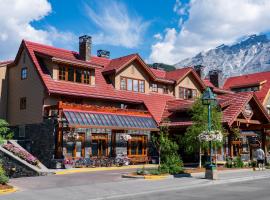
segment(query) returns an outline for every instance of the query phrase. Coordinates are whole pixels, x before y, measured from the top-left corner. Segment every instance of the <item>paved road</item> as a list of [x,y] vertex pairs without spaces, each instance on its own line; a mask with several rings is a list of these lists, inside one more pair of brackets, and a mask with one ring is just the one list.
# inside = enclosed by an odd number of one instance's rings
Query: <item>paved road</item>
[[[224,200],[229,199],[237,200],[242,198],[247,200],[256,196],[256,200],[270,199],[270,171],[256,172],[247,171],[235,172],[221,172],[219,181],[210,181],[202,178],[203,174],[200,174],[195,177],[189,178],[178,178],[166,180],[153,181],[149,180],[144,180],[124,179],[120,178],[120,174],[126,171],[104,171],[106,172],[85,173],[68,175],[40,177],[13,179],[12,183],[20,188],[20,191],[9,195],[0,196],[0,200],[62,200],[60,199],[70,200],[81,199],[79,200],[102,199],[169,199],[212,199],[216,198]],[[257,190],[258,193],[254,194]]]
[[199,187],[187,189],[182,189],[162,192],[158,192],[140,195],[136,195],[121,197],[117,197],[112,199],[123,200],[166,200],[164,199],[171,200],[255,200],[253,199],[260,200],[270,200],[270,179],[268,178],[266,179],[256,180],[234,183],[230,183],[214,185],[209,185],[205,187]]

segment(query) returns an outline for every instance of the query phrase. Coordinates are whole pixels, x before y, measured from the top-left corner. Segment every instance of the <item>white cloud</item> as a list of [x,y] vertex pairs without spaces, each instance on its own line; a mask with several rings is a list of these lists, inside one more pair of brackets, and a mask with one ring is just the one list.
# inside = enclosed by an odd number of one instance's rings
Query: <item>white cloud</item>
[[100,32],[93,34],[93,38],[95,43],[102,44],[108,44],[117,46],[121,46],[129,48],[139,47],[137,46],[142,43],[143,36],[149,25],[149,22],[143,21],[140,17],[135,14],[130,13],[125,5],[119,2],[115,1],[106,1],[101,3],[97,1],[97,8],[91,8],[90,5],[85,5],[88,17],[99,27]]
[[161,34],[160,33],[156,33],[158,34],[153,35],[154,38],[158,40],[162,40],[163,38]]
[[51,4],[46,0],[0,0],[0,59],[9,59],[14,58],[17,52],[20,43],[22,39],[25,39],[33,41],[52,45],[53,44],[58,43],[58,39],[63,41],[59,43],[69,43],[70,39],[74,37],[72,33],[60,32],[54,27],[49,26],[45,29],[37,29],[31,25],[31,22],[36,21],[42,19],[49,14],[52,10]]
[[[173,64],[187,57],[193,56],[197,53],[217,46],[223,43],[228,44],[232,43],[242,36],[247,35],[270,31],[270,1],[266,0],[236,0],[232,1],[224,0],[192,0],[189,5],[189,11],[188,9],[189,16],[188,20],[184,22],[180,28],[167,28],[164,32],[165,35],[163,40],[159,41],[152,45],[149,59],[153,62],[163,62]],[[185,11],[180,11],[182,4],[177,1],[173,10],[179,14],[181,14]],[[183,19],[181,15],[179,21]]]

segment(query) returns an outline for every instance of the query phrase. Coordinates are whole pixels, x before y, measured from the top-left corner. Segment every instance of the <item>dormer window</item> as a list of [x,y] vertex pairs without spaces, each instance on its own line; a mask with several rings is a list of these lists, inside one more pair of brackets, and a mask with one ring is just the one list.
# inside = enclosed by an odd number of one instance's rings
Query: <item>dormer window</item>
[[179,88],[179,98],[189,100],[194,100],[197,96],[197,90],[195,89],[180,87]]
[[87,84],[91,84],[91,71],[88,69],[84,69],[71,67],[59,66],[59,70],[58,79],[61,80],[67,81],[80,83]]
[[125,77],[121,77],[120,80],[120,88],[121,90],[125,90],[137,92],[144,93],[145,91],[145,81],[143,80],[128,78]]

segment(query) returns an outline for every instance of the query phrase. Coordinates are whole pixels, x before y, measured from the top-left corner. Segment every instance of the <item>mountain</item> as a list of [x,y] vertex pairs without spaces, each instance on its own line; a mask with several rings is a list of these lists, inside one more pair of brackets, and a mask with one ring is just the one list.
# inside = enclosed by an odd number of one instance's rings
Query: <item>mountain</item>
[[213,49],[209,50],[205,52],[201,52],[194,57],[185,59],[175,64],[175,67],[180,68],[187,66],[201,65],[205,66],[203,73],[204,75],[208,74],[209,70],[217,69],[222,71],[222,78],[239,75],[264,71],[270,71],[270,41],[266,35],[252,35],[239,42],[232,45],[225,45],[223,44]]
[[172,71],[176,69],[175,66],[162,63],[155,63],[151,64],[147,64],[152,68],[159,69],[163,69],[165,71]]

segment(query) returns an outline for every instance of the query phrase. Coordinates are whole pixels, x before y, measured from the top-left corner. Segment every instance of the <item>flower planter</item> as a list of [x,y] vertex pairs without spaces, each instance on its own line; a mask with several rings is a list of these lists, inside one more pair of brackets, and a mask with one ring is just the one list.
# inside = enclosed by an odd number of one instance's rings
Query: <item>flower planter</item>
[[69,169],[73,168],[73,165],[71,164],[65,164],[64,167],[65,165],[65,169]]

